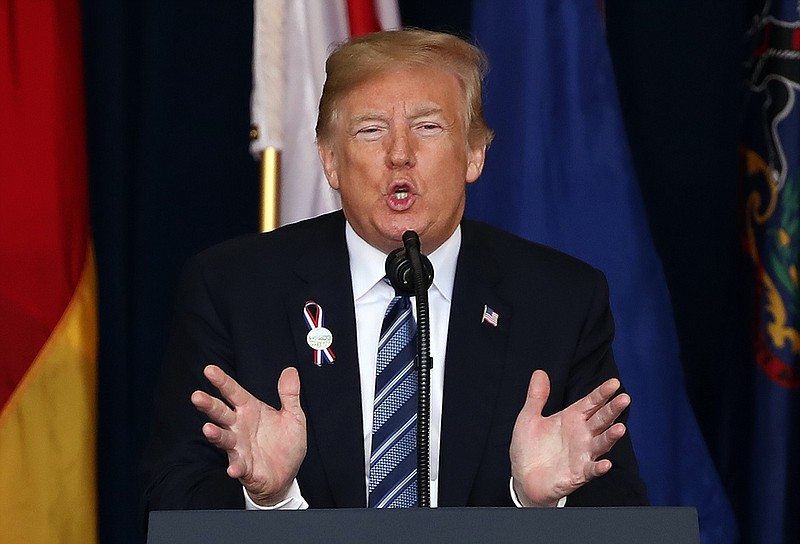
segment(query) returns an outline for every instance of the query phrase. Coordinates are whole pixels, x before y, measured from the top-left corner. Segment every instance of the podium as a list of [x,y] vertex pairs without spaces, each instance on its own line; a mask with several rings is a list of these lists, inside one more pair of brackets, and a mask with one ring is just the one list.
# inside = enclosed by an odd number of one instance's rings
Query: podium
[[147,544],[201,544],[205,543],[262,544],[273,542],[284,544],[328,543],[337,544],[375,543],[388,544],[412,542],[416,544],[441,543],[475,544],[480,543],[572,544],[576,543],[599,544],[609,543],[620,544],[700,544],[697,510],[687,507],[582,508],[540,509],[487,508],[469,508],[399,509],[328,509],[297,511],[254,511],[234,510],[180,511],[158,511],[150,514]]

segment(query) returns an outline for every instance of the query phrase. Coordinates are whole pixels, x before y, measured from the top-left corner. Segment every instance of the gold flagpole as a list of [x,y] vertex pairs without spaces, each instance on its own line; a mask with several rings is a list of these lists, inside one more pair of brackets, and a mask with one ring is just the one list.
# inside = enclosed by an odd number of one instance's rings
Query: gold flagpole
[[263,151],[261,163],[261,192],[260,225],[261,232],[266,232],[271,231],[277,228],[279,224],[279,210],[280,162],[280,151],[274,147],[268,147]]

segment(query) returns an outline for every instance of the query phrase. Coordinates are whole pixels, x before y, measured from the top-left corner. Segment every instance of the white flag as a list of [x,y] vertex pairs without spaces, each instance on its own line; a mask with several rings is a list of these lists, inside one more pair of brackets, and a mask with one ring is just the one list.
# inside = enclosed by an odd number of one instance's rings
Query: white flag
[[[253,91],[251,97],[251,116],[253,125],[257,128],[257,138],[251,142],[251,152],[259,158],[265,148],[272,146],[281,151],[280,224],[287,224],[340,208],[339,195],[328,186],[319,161],[315,140],[315,128],[319,101],[325,77],[324,65],[331,48],[350,37],[347,0],[254,0],[253,72]],[[375,11],[383,29],[397,28],[400,22],[396,0],[375,0]]]

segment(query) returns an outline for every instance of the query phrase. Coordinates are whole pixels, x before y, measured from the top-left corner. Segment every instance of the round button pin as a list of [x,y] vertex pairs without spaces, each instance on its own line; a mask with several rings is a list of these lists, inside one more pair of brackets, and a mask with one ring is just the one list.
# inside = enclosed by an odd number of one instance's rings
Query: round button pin
[[312,349],[319,350],[324,350],[331,346],[333,337],[331,332],[326,327],[317,327],[310,330],[307,335],[307,343]]

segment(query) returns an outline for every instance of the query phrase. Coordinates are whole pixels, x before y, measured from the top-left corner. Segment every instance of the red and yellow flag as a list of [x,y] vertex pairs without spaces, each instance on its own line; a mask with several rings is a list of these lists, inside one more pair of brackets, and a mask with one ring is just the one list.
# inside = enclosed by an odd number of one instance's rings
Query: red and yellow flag
[[12,543],[96,543],[96,357],[97,335],[95,271],[89,224],[80,0],[0,0],[0,541]]

